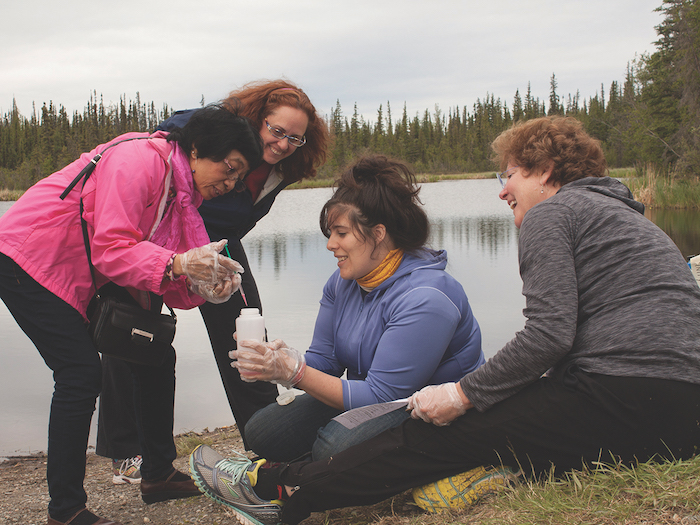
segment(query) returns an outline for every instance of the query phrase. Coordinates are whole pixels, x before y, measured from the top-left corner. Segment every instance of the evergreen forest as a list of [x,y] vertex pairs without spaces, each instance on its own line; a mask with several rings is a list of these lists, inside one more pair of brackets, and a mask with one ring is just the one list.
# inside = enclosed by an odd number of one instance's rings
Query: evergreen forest
[[[345,112],[338,102],[326,119],[333,139],[330,160],[320,172],[319,177],[333,177],[339,169],[359,155],[374,152],[409,161],[419,173],[437,174],[493,171],[490,144],[497,135],[518,121],[546,115],[569,115],[581,120],[588,132],[602,142],[610,167],[635,167],[642,171],[649,167],[674,179],[697,179],[700,174],[700,0],[663,0],[659,10],[663,15],[653,53],[642,55],[628,63],[625,78],[600,87],[600,92],[585,99],[579,93],[563,95],[559,93],[555,74],[551,75],[549,96],[542,99],[531,92],[530,85],[516,91],[510,104],[487,92],[470,107],[430,108],[421,114],[407,115],[406,103],[398,111],[387,102],[380,104],[374,122],[358,114],[356,104],[352,112]],[[50,102],[28,116],[22,115],[14,104],[0,119],[0,188],[22,190],[74,160],[83,152],[128,131],[150,131],[175,110],[165,105],[161,108],[141,101],[138,92],[133,101],[121,96],[119,103],[106,106],[94,91],[83,111],[69,115],[64,107]]]

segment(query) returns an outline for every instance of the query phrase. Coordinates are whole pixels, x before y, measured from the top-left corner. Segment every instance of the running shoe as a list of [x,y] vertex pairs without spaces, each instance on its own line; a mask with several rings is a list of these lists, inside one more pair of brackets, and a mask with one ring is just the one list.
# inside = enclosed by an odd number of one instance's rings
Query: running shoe
[[127,484],[137,484],[141,482],[141,476],[140,467],[142,463],[142,457],[139,455],[131,458],[121,459],[112,459],[113,477],[112,481],[114,485]]
[[448,510],[457,510],[466,508],[472,505],[485,495],[502,489],[517,479],[520,474],[509,467],[480,467],[413,489],[413,496],[415,503],[422,509],[432,513],[439,513]]
[[257,482],[258,471],[267,460],[261,459],[254,462],[238,452],[234,457],[226,459],[208,446],[200,445],[190,455],[189,463],[191,475],[200,491],[212,500],[230,507],[235,513],[237,519],[241,525],[276,525],[280,524],[280,518],[283,502],[279,500],[263,500],[256,495],[253,488]]

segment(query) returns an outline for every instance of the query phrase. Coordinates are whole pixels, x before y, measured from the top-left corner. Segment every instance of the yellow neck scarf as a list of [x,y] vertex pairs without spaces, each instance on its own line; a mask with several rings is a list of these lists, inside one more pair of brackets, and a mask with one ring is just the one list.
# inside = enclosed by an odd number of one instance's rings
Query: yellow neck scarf
[[404,253],[403,249],[397,248],[398,249],[391,250],[377,268],[357,280],[358,284],[364,289],[369,291],[375,288],[395,273],[401,263]]

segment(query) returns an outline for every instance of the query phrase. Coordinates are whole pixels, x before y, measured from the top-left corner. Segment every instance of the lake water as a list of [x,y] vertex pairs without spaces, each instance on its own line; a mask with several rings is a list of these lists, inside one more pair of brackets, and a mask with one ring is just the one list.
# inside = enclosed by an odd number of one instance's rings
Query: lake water
[[[446,249],[449,257],[448,271],[463,284],[482,331],[484,353],[488,358],[504,345],[525,322],[521,312],[524,306],[517,262],[517,233],[509,207],[497,197],[500,187],[496,179],[447,181],[422,185],[421,196],[432,224],[431,247]],[[335,258],[325,249],[326,241],[318,226],[318,212],[331,194],[330,188],[283,191],[271,211],[243,240],[256,278],[265,310],[266,327],[270,338],[281,338],[294,348],[305,349],[309,345],[323,285],[336,266]],[[45,451],[49,408],[53,385],[51,373],[37,352],[0,300],[0,456]],[[202,319],[197,309],[178,312],[178,327],[174,345],[178,354],[175,417],[175,433],[232,424],[233,420],[218,374]],[[700,212],[664,212],[648,215],[670,234],[687,257],[700,252]],[[0,216],[12,203],[0,202]],[[95,416],[90,442],[94,446]]]

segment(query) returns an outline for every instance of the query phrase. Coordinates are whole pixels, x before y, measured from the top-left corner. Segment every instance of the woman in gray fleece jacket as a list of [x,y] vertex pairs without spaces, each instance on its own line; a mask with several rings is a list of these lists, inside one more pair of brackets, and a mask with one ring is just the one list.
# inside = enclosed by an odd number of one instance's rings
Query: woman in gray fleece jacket
[[[374,503],[413,487],[418,504],[429,510],[459,506],[478,493],[477,483],[519,469],[530,477],[554,470],[554,474],[602,461],[630,464],[652,458],[689,458],[699,450],[700,437],[700,290],[679,250],[663,232],[643,216],[644,208],[621,182],[608,177],[604,155],[598,142],[586,134],[578,120],[561,117],[547,117],[519,123],[493,142],[503,187],[499,196],[511,207],[519,232],[519,262],[526,304],[524,329],[483,366],[456,382],[426,388],[410,397],[411,420],[322,462],[300,462],[260,471],[253,488],[248,475],[230,479],[249,486],[261,501],[242,510],[235,500],[226,504],[259,522],[296,524],[311,512],[346,506]],[[286,501],[275,515],[267,502],[280,494]],[[484,473],[482,466],[497,467]],[[273,484],[278,492],[267,491]]]

